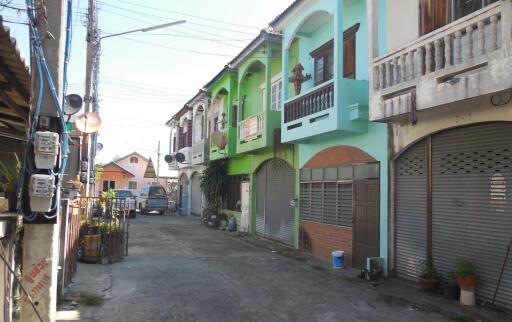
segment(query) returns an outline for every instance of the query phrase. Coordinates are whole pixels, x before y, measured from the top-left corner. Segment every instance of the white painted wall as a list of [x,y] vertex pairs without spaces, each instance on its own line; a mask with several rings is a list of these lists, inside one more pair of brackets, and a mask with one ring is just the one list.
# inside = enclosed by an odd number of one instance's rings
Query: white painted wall
[[387,11],[388,15],[387,20],[387,46],[386,51],[389,52],[419,37],[419,0],[387,0]]

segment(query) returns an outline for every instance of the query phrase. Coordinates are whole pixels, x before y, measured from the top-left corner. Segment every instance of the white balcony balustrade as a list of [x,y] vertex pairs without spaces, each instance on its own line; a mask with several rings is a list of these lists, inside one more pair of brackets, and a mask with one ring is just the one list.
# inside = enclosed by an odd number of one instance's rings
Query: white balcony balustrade
[[500,66],[510,65],[510,49],[511,19],[510,4],[499,1],[434,31],[373,61],[372,98],[370,116],[371,120],[383,120],[408,113],[415,109],[419,110],[441,105],[506,89],[500,83],[510,83],[511,76],[500,71]]

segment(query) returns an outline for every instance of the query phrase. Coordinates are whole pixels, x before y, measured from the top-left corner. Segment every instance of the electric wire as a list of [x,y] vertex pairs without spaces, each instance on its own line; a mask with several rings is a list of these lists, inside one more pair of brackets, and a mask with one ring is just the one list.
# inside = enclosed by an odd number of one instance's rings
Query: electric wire
[[140,3],[136,3],[124,0],[114,0],[114,1],[134,6],[138,8],[140,7],[149,9],[160,12],[167,12],[176,14],[186,16],[192,17],[200,19],[219,23],[236,26],[254,29],[260,29],[259,27],[229,22],[211,18],[180,12],[166,9],[153,7],[145,5]]
[[[146,17],[152,17],[155,19],[160,19],[161,21],[176,20],[180,20],[174,17],[168,17],[152,14],[145,12],[137,11],[110,4],[104,2],[103,5],[109,7],[128,12]],[[205,24],[187,21],[188,24],[190,24],[209,28],[214,29],[236,33],[251,35],[255,34],[254,32],[250,32],[232,29],[225,28],[212,25]],[[253,29],[259,29],[258,27]],[[105,10],[107,9],[102,9]]]

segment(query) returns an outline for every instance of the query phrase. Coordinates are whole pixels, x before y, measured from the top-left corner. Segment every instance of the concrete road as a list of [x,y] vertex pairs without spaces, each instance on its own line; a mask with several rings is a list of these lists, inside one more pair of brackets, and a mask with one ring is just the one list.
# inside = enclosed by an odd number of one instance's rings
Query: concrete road
[[[226,232],[208,229],[196,218],[169,216],[138,216],[130,225],[129,256],[122,261],[111,265],[88,265],[87,269],[106,269],[111,284],[106,291],[107,299],[103,306],[90,308],[80,307],[82,321],[88,321],[408,321],[481,321],[490,320],[477,315],[470,317],[472,313],[453,304],[443,307],[446,301],[436,297],[424,295],[395,281],[374,285],[352,278],[350,272],[333,271],[324,263],[318,262],[291,250],[252,238],[243,238]],[[101,279],[100,274],[94,274],[96,279]]]

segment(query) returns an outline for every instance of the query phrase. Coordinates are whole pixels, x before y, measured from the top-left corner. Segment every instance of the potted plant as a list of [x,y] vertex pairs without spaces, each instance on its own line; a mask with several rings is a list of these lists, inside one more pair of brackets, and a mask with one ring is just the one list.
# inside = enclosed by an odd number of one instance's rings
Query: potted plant
[[463,257],[457,257],[455,264],[455,272],[457,283],[462,290],[472,291],[475,288],[477,280],[476,278],[475,271],[476,266],[474,263]]
[[444,298],[449,299],[459,299],[460,289],[458,285],[457,286],[455,272],[451,271],[447,274],[447,275],[444,281],[443,286],[443,292]]
[[8,201],[8,212],[15,212],[16,210],[17,201],[16,186],[19,173],[21,168],[21,164],[19,158],[15,153],[15,162],[10,166],[5,163],[0,162],[0,189],[5,190],[5,195]]
[[434,266],[433,260],[428,260],[423,262],[423,268],[422,273],[419,277],[419,284],[422,291],[429,292],[435,292],[437,289],[439,284],[440,278],[436,268]]

